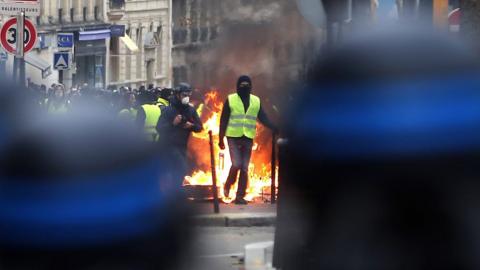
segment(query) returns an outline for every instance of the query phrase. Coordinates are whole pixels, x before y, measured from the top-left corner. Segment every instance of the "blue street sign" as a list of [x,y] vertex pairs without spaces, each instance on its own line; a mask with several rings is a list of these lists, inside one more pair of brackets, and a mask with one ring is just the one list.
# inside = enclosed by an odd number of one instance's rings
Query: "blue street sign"
[[54,69],[59,70],[66,70],[70,69],[70,53],[68,52],[58,52],[54,53]]
[[74,37],[73,33],[58,33],[57,36],[57,47],[60,48],[72,48],[74,43]]
[[110,26],[111,36],[114,37],[124,37],[125,35],[125,25],[112,25]]

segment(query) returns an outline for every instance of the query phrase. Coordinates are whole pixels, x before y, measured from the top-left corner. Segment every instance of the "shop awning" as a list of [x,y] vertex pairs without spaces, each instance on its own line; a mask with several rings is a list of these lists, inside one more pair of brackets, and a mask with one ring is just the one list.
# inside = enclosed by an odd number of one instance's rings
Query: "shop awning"
[[109,30],[111,29],[105,29],[101,30],[87,31],[79,32],[79,40],[81,41],[96,40],[100,40],[110,38],[111,31]]
[[138,52],[139,50],[139,49],[135,42],[127,35],[124,36],[119,38],[131,52]]
[[45,78],[51,74],[51,64],[48,62],[39,57],[32,54],[25,54],[25,56],[24,58],[25,62],[36,68],[38,68],[42,73],[42,78]]

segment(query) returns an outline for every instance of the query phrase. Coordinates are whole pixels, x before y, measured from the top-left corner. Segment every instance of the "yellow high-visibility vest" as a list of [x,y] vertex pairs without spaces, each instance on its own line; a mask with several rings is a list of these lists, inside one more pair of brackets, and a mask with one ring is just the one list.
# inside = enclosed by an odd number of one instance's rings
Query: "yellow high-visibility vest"
[[197,113],[199,117],[201,117],[204,109],[204,105],[205,104],[201,103],[196,110]]
[[258,115],[260,108],[260,98],[254,95],[250,95],[250,103],[248,108],[246,112],[242,101],[238,94],[232,94],[228,96],[228,100],[231,112],[226,132],[226,137],[240,137],[244,136],[251,139],[255,138],[256,132],[256,123]]
[[66,105],[63,101],[61,104],[47,104],[48,108],[47,107],[47,112],[50,114],[63,114],[67,112],[68,110]]
[[122,109],[118,114],[121,119],[130,120],[134,121],[136,119],[138,112],[138,110],[134,108],[124,108],[126,109]]
[[152,141],[157,141],[158,139],[158,134],[156,128],[159,118],[161,114],[161,110],[159,106],[150,104],[144,104],[146,105],[142,105],[142,107],[145,113],[145,122],[144,129],[145,133],[147,136],[147,140]]
[[169,106],[169,101],[163,98],[158,98],[157,103],[157,105],[162,106]]

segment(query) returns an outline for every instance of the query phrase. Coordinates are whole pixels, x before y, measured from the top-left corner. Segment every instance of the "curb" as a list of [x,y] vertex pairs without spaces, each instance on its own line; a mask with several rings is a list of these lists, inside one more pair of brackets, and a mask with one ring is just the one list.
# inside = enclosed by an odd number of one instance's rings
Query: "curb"
[[194,217],[193,221],[196,226],[207,227],[257,227],[274,226],[276,222],[276,213],[235,213],[233,214],[217,214],[199,215]]

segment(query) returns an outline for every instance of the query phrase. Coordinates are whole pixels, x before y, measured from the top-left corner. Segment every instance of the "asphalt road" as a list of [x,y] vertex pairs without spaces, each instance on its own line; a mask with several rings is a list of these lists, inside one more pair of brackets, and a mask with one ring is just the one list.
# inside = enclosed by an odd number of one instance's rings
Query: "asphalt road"
[[199,227],[196,231],[195,237],[192,242],[192,252],[191,261],[186,263],[185,270],[189,269],[202,270],[221,270],[244,269],[243,261],[244,245],[257,242],[273,241],[275,228],[273,227]]

